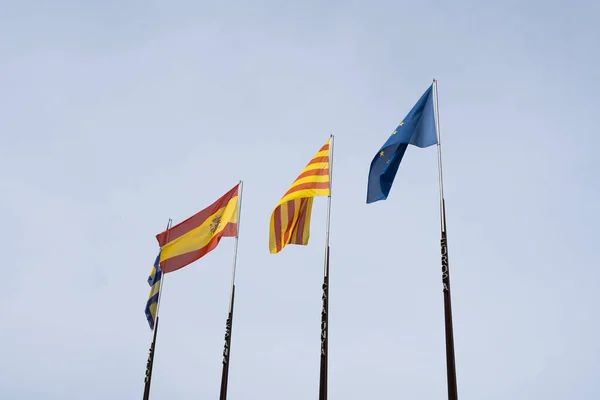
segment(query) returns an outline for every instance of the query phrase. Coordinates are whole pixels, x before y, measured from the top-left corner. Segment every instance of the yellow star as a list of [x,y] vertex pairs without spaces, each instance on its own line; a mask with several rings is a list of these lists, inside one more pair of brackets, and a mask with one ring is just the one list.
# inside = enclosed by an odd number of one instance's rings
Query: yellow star
[[384,151],[380,151],[380,157],[383,157],[384,155]]
[[404,122],[402,122],[404,121],[400,122],[399,126],[403,126]]
[[394,135],[398,132],[396,131],[397,130],[393,131],[392,135]]

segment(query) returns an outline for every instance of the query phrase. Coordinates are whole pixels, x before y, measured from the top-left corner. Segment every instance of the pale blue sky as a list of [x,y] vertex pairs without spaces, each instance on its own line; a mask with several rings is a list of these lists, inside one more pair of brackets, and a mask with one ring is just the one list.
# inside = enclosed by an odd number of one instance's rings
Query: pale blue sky
[[[268,253],[268,224],[271,211],[290,184],[331,133],[336,134],[331,228],[330,399],[445,399],[446,391],[443,315],[439,253],[438,183],[435,148],[408,148],[388,200],[366,206],[366,182],[371,158],[429,85],[438,79],[459,394],[460,400],[600,399],[599,259],[594,244],[598,239],[599,169],[597,165],[599,92],[600,4],[592,1],[419,2],[389,1],[276,2],[272,1],[24,1],[0,1],[0,205],[5,268],[0,316],[0,399],[140,399],[150,334],[143,312],[148,293],[146,278],[157,252],[156,237],[171,216],[176,224],[211,203],[242,179],[244,186],[229,389],[230,400],[304,400],[318,397],[320,304],[326,199],[315,199],[310,244],[306,247],[287,247],[277,256]],[[190,266],[166,276],[152,392],[152,399],[216,398],[219,391],[224,328],[228,303],[233,239],[224,239],[216,250]]]

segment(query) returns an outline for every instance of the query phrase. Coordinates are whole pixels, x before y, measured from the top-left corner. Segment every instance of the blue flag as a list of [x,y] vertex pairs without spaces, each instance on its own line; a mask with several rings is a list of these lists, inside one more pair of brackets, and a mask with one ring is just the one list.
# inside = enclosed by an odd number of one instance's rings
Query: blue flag
[[422,148],[428,147],[438,143],[435,124],[433,101],[433,85],[431,85],[397,127],[372,160],[369,173],[367,193],[367,204],[387,199],[402,158],[409,144]]
[[160,268],[160,251],[156,258],[147,281],[151,288],[145,309],[145,313],[150,327],[150,329],[154,329],[154,324],[156,319],[156,315],[158,303],[158,300],[162,275],[162,272]]

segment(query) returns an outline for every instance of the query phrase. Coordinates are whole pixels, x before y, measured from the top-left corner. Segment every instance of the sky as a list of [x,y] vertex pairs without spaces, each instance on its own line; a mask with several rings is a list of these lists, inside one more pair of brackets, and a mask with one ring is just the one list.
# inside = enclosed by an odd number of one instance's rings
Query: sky
[[[155,237],[171,218],[178,223],[205,207],[243,180],[243,187],[228,393],[229,400],[306,400],[318,396],[321,296],[327,199],[315,198],[309,245],[288,247],[274,256],[267,250],[270,212],[305,165],[330,136],[335,134],[331,215],[329,399],[447,399],[443,302],[441,287],[439,199],[436,148],[408,147],[388,200],[366,205],[366,183],[371,159],[435,77],[438,81],[440,121],[458,388],[460,400],[600,399],[600,322],[596,319],[600,295],[600,259],[596,252],[600,200],[597,133],[600,3],[589,1],[306,1],[299,2],[253,1],[0,1],[0,210],[4,228],[0,233],[5,268],[0,312],[0,399],[140,399],[151,336],[144,312],[149,289],[146,279],[159,248]],[[217,398],[219,390],[234,241],[225,237],[212,253],[164,278],[151,399]]]

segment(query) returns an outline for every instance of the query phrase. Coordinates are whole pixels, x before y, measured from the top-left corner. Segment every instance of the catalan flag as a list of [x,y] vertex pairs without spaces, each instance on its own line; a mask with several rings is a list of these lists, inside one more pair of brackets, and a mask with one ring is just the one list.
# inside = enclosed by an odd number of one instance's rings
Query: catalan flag
[[307,245],[309,240],[310,222],[313,198],[317,196],[330,196],[330,179],[329,166],[330,138],[311,160],[281,199],[272,213],[270,224],[269,249],[271,254],[278,253],[288,244]]
[[223,237],[237,237],[238,197],[239,183],[224,195],[212,204],[186,220],[157,235],[157,239],[161,248],[160,261],[160,267],[165,274],[179,269],[199,259],[214,249]]
[[159,253],[156,258],[148,279],[148,283],[151,287],[148,300],[146,304],[145,313],[150,327],[153,331],[156,318],[157,309],[159,293],[161,282],[162,273],[159,265],[160,253]]

